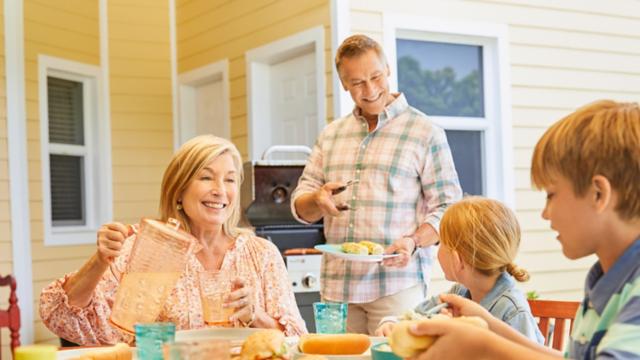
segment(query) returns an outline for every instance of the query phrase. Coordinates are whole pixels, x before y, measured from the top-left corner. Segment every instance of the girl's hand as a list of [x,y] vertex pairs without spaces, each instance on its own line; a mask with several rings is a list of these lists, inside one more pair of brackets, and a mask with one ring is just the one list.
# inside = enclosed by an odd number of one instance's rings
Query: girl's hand
[[490,325],[495,318],[484,308],[479,304],[469,299],[453,294],[440,294],[439,297],[441,301],[449,304],[448,308],[443,309],[441,313],[451,315],[455,317],[462,316],[478,316],[485,320]]
[[375,336],[384,336],[386,337],[390,335],[396,323],[392,322],[386,322],[381,325],[375,330]]
[[229,320],[233,322],[237,320],[249,327],[256,319],[256,308],[253,293],[253,289],[247,286],[246,282],[240,278],[235,278],[232,283],[233,288],[234,290],[228,295],[224,306],[228,308],[236,308],[234,313]]
[[133,234],[133,228],[118,222],[113,222],[102,225],[98,231],[97,236],[97,251],[99,259],[105,264],[111,264],[115,258],[119,256],[124,240]]

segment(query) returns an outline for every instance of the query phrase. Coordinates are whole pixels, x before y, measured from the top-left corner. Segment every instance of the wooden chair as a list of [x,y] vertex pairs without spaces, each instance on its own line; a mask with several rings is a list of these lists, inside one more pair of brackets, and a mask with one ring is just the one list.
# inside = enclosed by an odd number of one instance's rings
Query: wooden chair
[[11,274],[4,277],[0,277],[0,286],[9,286],[10,288],[9,307],[5,310],[0,310],[0,328],[5,327],[9,328],[10,332],[11,342],[10,346],[13,354],[16,347],[20,345],[19,335],[20,325],[20,311],[17,302],[18,302],[16,294],[16,283],[15,279]]
[[545,339],[545,345],[549,345],[550,320],[554,320],[552,331],[553,338],[552,343],[552,348],[562,351],[564,346],[565,336],[566,321],[569,320],[569,332],[571,331],[576,313],[581,302],[567,301],[537,300],[528,300],[533,316],[539,318],[538,326]]

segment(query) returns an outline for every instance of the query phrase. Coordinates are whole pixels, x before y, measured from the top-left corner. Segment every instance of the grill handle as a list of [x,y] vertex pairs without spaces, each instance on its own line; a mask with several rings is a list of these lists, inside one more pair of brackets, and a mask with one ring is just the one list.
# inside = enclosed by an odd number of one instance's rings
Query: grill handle
[[[283,163],[289,163],[296,164],[300,162],[300,160],[271,160],[270,157],[276,153],[303,154],[307,157],[311,154],[312,150],[308,146],[302,145],[273,145],[266,150],[263,154],[259,163],[266,165],[274,162],[279,164]],[[301,161],[304,162],[304,160]]]

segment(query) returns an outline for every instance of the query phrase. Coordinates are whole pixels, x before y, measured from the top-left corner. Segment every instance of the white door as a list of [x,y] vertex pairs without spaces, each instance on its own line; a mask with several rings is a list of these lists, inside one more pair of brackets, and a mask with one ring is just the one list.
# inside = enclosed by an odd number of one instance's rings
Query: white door
[[195,120],[194,135],[211,134],[222,137],[229,138],[229,125],[224,117],[223,100],[223,90],[222,79],[200,85],[195,87],[195,105],[196,109]]
[[[314,143],[318,134],[317,115],[315,52],[311,52],[271,65],[270,78],[270,93],[271,145],[306,145],[311,147]],[[278,159],[289,158],[284,156],[274,157]]]

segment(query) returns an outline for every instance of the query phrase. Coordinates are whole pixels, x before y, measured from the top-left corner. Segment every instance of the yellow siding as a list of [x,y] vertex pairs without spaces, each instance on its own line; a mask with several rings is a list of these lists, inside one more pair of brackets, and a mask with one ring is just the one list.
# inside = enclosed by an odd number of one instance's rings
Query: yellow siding
[[[327,57],[331,58],[330,17],[329,0],[248,0],[226,1],[194,0],[192,1],[177,1],[178,72],[181,73],[227,58],[229,62],[231,134],[233,141],[239,148],[243,156],[247,157],[247,99],[244,55],[246,51],[322,24],[325,29],[325,50]],[[331,83],[327,82],[327,102],[331,105]],[[326,68],[328,78],[331,70],[330,64]],[[331,110],[327,114],[328,119],[334,117]]]
[[[34,0],[24,0],[25,67],[25,79],[27,130],[28,171],[29,177],[33,270],[34,314],[36,328],[40,327],[42,331],[35,332],[35,342],[51,341],[58,339],[42,326],[38,311],[38,297],[43,284],[63,275],[67,270],[79,267],[94,249],[94,246],[68,246],[57,248],[43,246],[42,199],[40,157],[40,124],[38,104],[38,65],[37,60],[39,53],[98,66],[100,62],[99,45],[98,1],[80,1],[46,2]],[[58,266],[63,261],[64,267]]]
[[[8,166],[7,129],[6,93],[4,27],[4,1],[0,0],[0,215],[0,247],[0,276],[4,276],[12,272],[12,243],[10,227],[10,211],[9,213],[10,200]],[[9,346],[10,342],[8,331],[4,330],[0,332],[0,358],[8,359],[11,355]],[[8,305],[8,299],[9,293],[8,289],[4,287],[0,289],[0,309],[5,309]]]
[[[517,214],[523,229],[523,241],[517,262],[532,272],[532,280],[522,286],[526,290],[536,290],[545,297],[553,298],[580,299],[584,276],[594,257],[572,262],[563,257],[554,233],[548,229],[548,223],[539,217],[544,203],[544,195],[531,189],[529,177],[530,162],[533,146],[548,126],[580,105],[599,98],[637,101],[640,96],[640,17],[640,2],[628,0],[617,1],[614,5],[602,2],[535,0],[482,0],[450,1],[400,0],[391,2],[382,0],[351,0],[350,25],[352,33],[365,33],[382,42],[383,36],[383,13],[421,15],[453,21],[488,22],[508,25],[512,101],[512,121]],[[443,280],[441,270],[437,268],[432,291],[441,291],[450,285]]]
[[110,86],[111,92],[111,112],[114,213],[116,220],[128,223],[138,222],[141,216],[157,216],[160,187],[163,172],[173,152],[171,68],[170,61],[169,12],[168,1],[141,1],[113,0],[108,2]]

